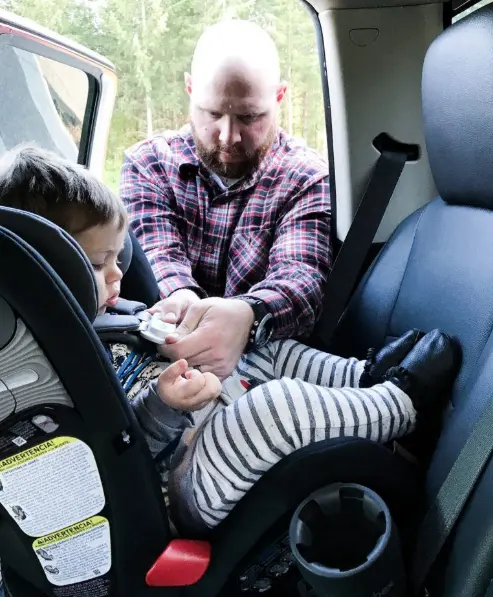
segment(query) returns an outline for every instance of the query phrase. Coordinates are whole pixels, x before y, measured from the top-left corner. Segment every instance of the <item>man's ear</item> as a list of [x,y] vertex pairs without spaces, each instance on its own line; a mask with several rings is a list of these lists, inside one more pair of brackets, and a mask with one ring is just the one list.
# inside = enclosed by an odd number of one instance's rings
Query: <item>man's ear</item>
[[283,81],[284,82],[281,82],[277,89],[276,94],[276,100],[278,104],[280,104],[284,98],[285,95],[287,91],[287,82]]
[[186,72],[184,74],[185,87],[187,92],[189,96],[191,96],[192,90],[192,77],[190,73]]

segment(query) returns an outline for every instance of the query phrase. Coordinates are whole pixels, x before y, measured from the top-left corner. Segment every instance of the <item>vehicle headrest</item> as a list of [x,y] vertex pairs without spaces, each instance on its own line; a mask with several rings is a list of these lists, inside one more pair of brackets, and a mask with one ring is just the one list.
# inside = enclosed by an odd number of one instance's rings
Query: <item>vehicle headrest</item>
[[[97,289],[91,265],[82,249],[70,235],[54,224],[44,218],[27,212],[5,207],[0,207],[0,225],[17,235],[32,246],[53,268],[67,286],[91,322],[96,318],[98,305],[97,300]],[[36,300],[36,289],[33,289],[33,300]]]
[[437,189],[443,200],[449,203],[493,209],[493,5],[488,5],[454,24],[437,37],[429,48],[424,62],[422,84],[424,127],[429,160]]

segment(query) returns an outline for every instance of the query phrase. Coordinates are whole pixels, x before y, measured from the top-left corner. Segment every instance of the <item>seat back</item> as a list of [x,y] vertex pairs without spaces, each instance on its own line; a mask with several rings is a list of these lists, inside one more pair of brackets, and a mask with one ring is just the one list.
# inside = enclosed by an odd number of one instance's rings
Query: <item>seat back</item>
[[149,306],[153,305],[160,299],[159,289],[158,285],[149,262],[143,250],[131,229],[126,238],[131,242],[126,242],[125,276],[123,277],[121,287],[121,293],[124,298],[135,301],[139,301]]
[[[428,155],[440,197],[412,215],[400,225],[358,287],[337,331],[334,342],[334,351],[363,357],[367,346],[377,346],[413,327],[427,331],[438,327],[455,337],[462,345],[463,363],[443,419],[443,428],[427,474],[426,487],[428,500],[435,496],[485,405],[493,395],[493,109],[493,8],[488,6],[453,25],[437,38],[428,51],[423,70],[423,108]],[[434,573],[435,595],[465,597],[485,594],[493,572],[493,512],[490,498],[493,487],[493,466],[490,462],[458,523],[456,531]]]
[[[147,594],[151,589],[145,585],[145,575],[169,540],[168,519],[153,462],[114,371],[90,324],[97,308],[91,266],[76,243],[58,228],[38,217],[4,208],[0,210],[0,468],[0,555],[4,577],[12,597],[61,596],[95,594],[133,597]],[[41,254],[50,255],[53,268]]]

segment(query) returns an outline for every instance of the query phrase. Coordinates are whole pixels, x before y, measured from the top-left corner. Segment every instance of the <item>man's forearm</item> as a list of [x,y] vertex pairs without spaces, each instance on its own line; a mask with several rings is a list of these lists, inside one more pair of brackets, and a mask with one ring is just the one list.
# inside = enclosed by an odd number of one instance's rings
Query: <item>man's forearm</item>
[[247,294],[256,296],[266,302],[275,320],[273,339],[279,339],[310,334],[321,312],[326,280],[330,269],[332,250],[330,240],[330,204],[328,176],[303,189],[286,204],[284,214],[277,226],[273,243],[269,252],[269,264],[264,280],[253,286]]

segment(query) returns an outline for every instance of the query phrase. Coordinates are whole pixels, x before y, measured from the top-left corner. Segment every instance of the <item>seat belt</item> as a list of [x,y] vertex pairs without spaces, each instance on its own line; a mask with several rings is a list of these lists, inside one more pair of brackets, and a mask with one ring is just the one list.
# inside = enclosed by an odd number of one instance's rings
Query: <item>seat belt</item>
[[425,515],[418,530],[414,553],[414,558],[411,565],[410,579],[414,594],[418,596],[423,589],[427,576],[438,557],[446,541],[453,529],[468,499],[475,487],[484,468],[488,462],[493,452],[493,400],[492,398],[474,426],[472,431],[440,488],[434,500]]
[[381,152],[345,240],[340,249],[327,280],[325,288],[323,313],[317,325],[317,335],[323,344],[328,345],[340,319],[346,308],[359,274],[398,182],[406,162],[419,159],[419,146],[397,142],[384,132],[374,139],[373,146]]

